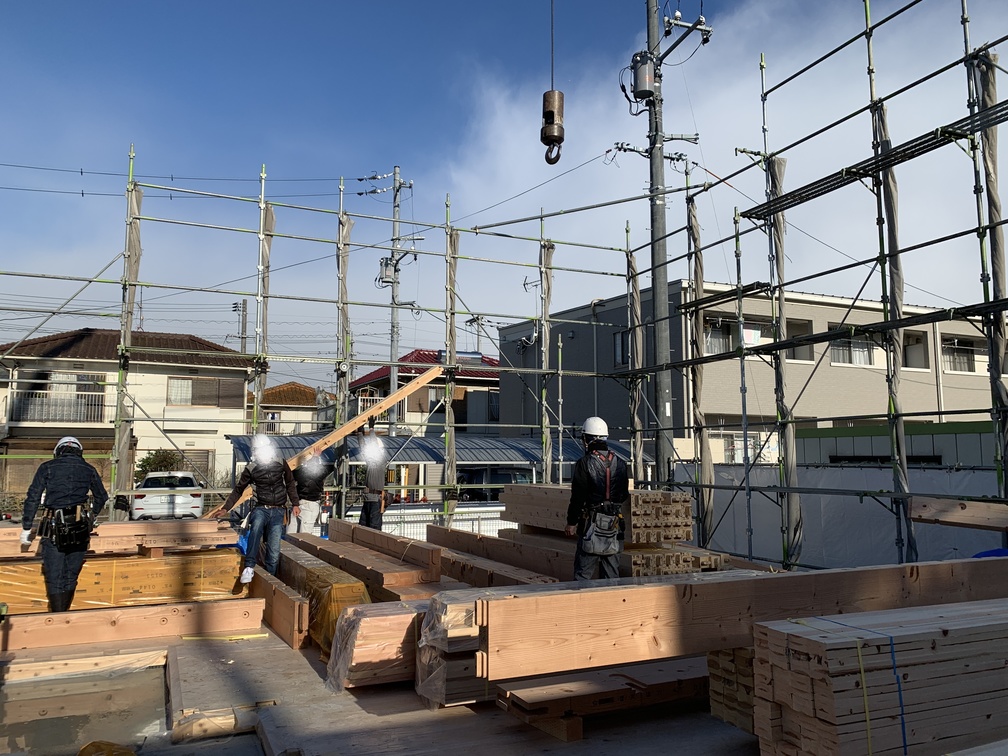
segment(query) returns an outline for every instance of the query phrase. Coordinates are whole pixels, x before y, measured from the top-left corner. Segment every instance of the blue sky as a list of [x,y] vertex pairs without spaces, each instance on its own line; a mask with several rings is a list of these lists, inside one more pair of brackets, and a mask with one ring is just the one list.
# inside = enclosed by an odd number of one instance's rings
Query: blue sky
[[[555,86],[566,94],[566,139],[559,164],[546,166],[539,138],[542,92],[550,88],[550,3],[546,0],[389,2],[262,2],[91,3],[41,1],[7,4],[0,39],[5,115],[0,124],[0,243],[3,271],[87,276],[120,277],[128,148],[134,143],[140,180],[241,196],[257,194],[260,166],[266,165],[268,199],[329,210],[337,208],[338,177],[347,177],[346,210],[364,215],[391,216],[391,193],[357,197],[356,191],[391,183],[354,181],[399,166],[412,188],[403,192],[403,220],[441,224],[449,194],[453,222],[466,228],[638,194],[648,186],[647,163],[638,155],[612,153],[614,143],[646,144],[647,116],[633,117],[619,88],[620,72],[645,42],[645,0],[555,0]],[[706,0],[702,12],[715,31],[710,44],[698,50],[690,38],[665,65],[665,131],[701,134],[701,144],[669,143],[694,163],[692,183],[738,170],[748,162],[734,148],[762,148],[759,55],[765,53],[771,85],[864,28],[861,0]],[[238,348],[232,302],[255,290],[256,239],[251,235],[144,222],[141,281],[230,290],[216,295],[152,289],[143,292],[142,327],[147,330],[193,332]],[[791,212],[787,251],[793,277],[874,255],[874,200],[858,185]],[[869,94],[863,41],[768,99],[769,146],[776,149],[863,105]],[[963,46],[959,0],[925,0],[875,35],[877,90],[884,95],[960,56]],[[970,160],[953,146],[900,170],[903,244],[961,230],[973,223]],[[311,362],[333,355],[334,311],[332,305],[288,302],[270,304],[271,349],[306,362],[274,363],[271,380],[327,384],[332,368]],[[980,300],[977,242],[969,240],[918,254],[907,266],[908,302],[943,306]],[[462,262],[458,279],[463,308],[485,313],[491,326],[537,313],[536,269]],[[965,115],[965,75],[959,67],[889,104],[890,126],[897,144]],[[356,247],[350,262],[356,352],[362,358],[388,359],[389,290],[375,287],[380,251]],[[272,292],[314,298],[336,297],[336,276],[332,245],[280,239],[273,246]],[[648,241],[648,205],[639,202],[545,222],[546,237],[620,248]],[[788,153],[787,187],[792,188],[870,156],[870,124],[863,117]],[[402,267],[401,298],[431,310],[444,306],[444,232],[429,229]],[[258,221],[255,205],[185,197],[147,189],[143,215],[247,228]],[[748,208],[762,199],[763,174],[752,170],[699,201],[705,242],[731,234],[733,208]],[[58,315],[39,334],[84,326],[117,327],[118,286],[94,283],[67,307],[90,315]],[[54,309],[81,286],[75,283],[0,275],[0,298],[12,309]],[[554,284],[554,310],[623,292],[621,276],[563,273]],[[461,254],[533,264],[538,244],[465,234]],[[445,326],[432,313],[402,311],[401,351],[443,343]],[[1008,16],[999,0],[970,0],[972,44],[1008,34]],[[277,231],[332,240],[337,232],[333,216],[279,208]],[[622,254],[560,246],[556,265],[621,274]],[[39,323],[40,314],[0,310],[0,341],[17,340]],[[867,271],[806,283],[802,290],[853,296]],[[766,243],[752,234],[746,242],[744,278],[766,280]],[[734,280],[733,243],[708,251],[708,279]],[[353,241],[380,245],[391,236],[389,223],[360,219]],[[680,197],[669,202],[669,229],[682,225],[684,207]],[[700,13],[700,2],[667,3],[690,21]],[[876,21],[904,4],[878,0],[870,5]],[[539,237],[537,221],[508,227],[516,235]],[[481,338],[482,351],[494,353],[492,326]],[[475,349],[476,333],[462,333],[459,348]],[[670,240],[669,255],[683,254],[684,240]],[[682,262],[670,269],[670,277],[689,276]],[[684,181],[670,166],[668,185]],[[865,296],[878,297],[874,279]]]

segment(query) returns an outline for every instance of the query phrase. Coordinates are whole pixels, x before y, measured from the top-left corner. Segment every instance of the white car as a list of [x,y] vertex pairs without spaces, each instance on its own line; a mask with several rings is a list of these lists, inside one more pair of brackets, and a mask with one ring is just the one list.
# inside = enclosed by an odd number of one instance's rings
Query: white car
[[201,516],[204,502],[202,488],[191,473],[187,472],[172,471],[147,474],[139,487],[140,492],[134,494],[131,503],[130,520],[173,518],[197,518]]

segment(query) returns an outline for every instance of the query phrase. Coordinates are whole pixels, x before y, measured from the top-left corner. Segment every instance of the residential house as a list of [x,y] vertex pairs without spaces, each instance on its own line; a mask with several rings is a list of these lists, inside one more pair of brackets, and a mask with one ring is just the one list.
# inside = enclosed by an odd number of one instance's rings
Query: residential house
[[[484,436],[498,436],[499,412],[499,360],[476,352],[460,352],[455,356],[460,367],[454,374],[455,384],[452,402],[456,432]],[[352,417],[369,408],[434,365],[444,364],[447,353],[443,350],[416,349],[402,356],[397,367],[397,386],[391,387],[391,369],[386,365],[351,381],[352,406],[348,416]],[[445,414],[444,409],[445,380],[441,378],[402,400],[398,407],[398,433],[402,432],[414,435],[440,436],[444,431]],[[382,419],[387,422],[387,413]]]
[[[310,433],[331,427],[333,421],[320,418],[320,409],[335,403],[335,395],[297,382],[289,382],[275,386],[264,388],[260,409],[258,432],[274,435],[284,435]],[[251,433],[252,408],[254,403],[254,395],[249,391],[246,400],[249,408],[246,432]]]
[[[109,482],[109,465],[115,432],[120,335],[118,330],[84,328],[0,346],[4,357],[0,379],[0,484],[7,494],[23,496],[40,462],[50,457],[56,440],[68,434],[80,438],[87,456]],[[175,449],[184,453],[187,466],[212,479],[231,471],[231,445],[224,435],[243,430],[246,417],[246,387],[253,361],[230,349],[193,335],[136,331],[132,335],[128,364],[126,418],[133,422],[131,448],[135,461],[155,449]]]

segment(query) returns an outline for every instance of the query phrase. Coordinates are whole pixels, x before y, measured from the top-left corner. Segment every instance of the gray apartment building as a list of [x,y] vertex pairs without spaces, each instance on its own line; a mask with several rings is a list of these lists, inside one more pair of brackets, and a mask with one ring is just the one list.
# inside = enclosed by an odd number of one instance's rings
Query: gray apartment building
[[[616,296],[550,315],[549,373],[545,378],[535,371],[542,367],[541,324],[531,320],[500,328],[500,401],[501,435],[539,435],[540,397],[543,389],[555,423],[558,412],[568,432],[593,413],[607,419],[613,437],[628,441],[631,426],[628,382],[630,333],[627,298]],[[704,365],[701,404],[710,431],[713,462],[741,463],[744,437],[749,441],[750,460],[776,462],[774,371],[769,356],[733,356],[740,342],[749,348],[773,342],[773,306],[768,294],[743,297],[741,324],[733,286],[705,282],[703,297],[712,304],[704,309],[704,352],[727,357]],[[848,335],[821,343],[797,345],[785,352],[788,403],[792,408],[800,438],[802,429],[854,428],[884,424],[888,402],[886,358],[880,335]],[[986,341],[978,321],[943,320],[905,329],[900,397],[909,422],[989,421],[991,399]],[[863,325],[884,322],[881,302],[788,291],[786,312],[788,337],[825,333],[849,325]],[[689,369],[672,370],[672,410],[676,456],[683,460],[693,459],[692,383]],[[691,317],[687,303],[693,299],[688,281],[680,280],[668,284],[672,352],[663,359],[673,363],[689,358]],[[647,316],[651,311],[651,289],[641,291],[647,364],[654,364],[652,328]],[[646,381],[641,420],[645,428],[654,427],[653,381]],[[927,315],[935,310],[907,305],[903,316]],[[648,453],[652,452],[653,433],[646,433]],[[743,414],[743,368],[746,410]]]

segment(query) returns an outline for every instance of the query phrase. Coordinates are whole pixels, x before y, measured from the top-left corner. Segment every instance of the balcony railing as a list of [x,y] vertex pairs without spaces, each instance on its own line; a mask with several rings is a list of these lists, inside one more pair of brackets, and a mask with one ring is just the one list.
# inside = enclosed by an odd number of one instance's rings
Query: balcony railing
[[10,413],[8,419],[10,423],[49,423],[106,424],[112,421],[115,411],[115,395],[109,388],[102,392],[76,392],[41,390],[21,391],[12,391],[10,398]]

